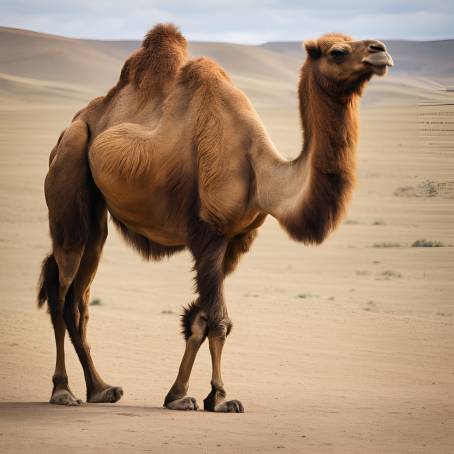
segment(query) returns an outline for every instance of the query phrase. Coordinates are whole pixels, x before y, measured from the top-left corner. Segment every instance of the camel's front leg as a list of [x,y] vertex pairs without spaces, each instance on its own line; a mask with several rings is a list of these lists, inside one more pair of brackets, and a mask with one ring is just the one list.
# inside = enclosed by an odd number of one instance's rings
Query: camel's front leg
[[215,233],[210,226],[202,221],[196,221],[190,228],[189,236],[190,240],[189,246],[194,257],[197,289],[199,296],[198,300],[187,309],[183,317],[183,324],[186,341],[186,347],[177,378],[165,399],[164,405],[170,409],[184,410],[189,409],[198,409],[194,399],[186,396],[189,378],[196,355],[206,336],[209,337],[213,368],[212,383],[212,391],[204,402],[204,410],[220,412],[243,412],[243,406],[237,401],[226,402],[224,390],[220,373],[220,364],[223,345],[231,327],[223,297],[223,283],[225,276],[225,259],[228,248],[229,240]]
[[185,332],[186,340],[186,345],[184,354],[181,362],[176,380],[167,395],[164,402],[164,406],[169,409],[176,410],[197,410],[198,406],[195,399],[186,395],[189,387],[189,380],[193,365],[198,351],[206,336],[206,330],[207,326],[206,319],[199,311],[199,307],[196,303],[191,305],[184,315],[186,326]]
[[227,401],[221,374],[221,360],[222,352],[226,337],[227,331],[227,327],[221,324],[216,331],[210,331],[208,335],[210,352],[212,361],[212,368],[211,391],[204,401],[204,409],[208,411],[242,413],[244,412],[244,408],[241,402],[237,400],[231,400]]

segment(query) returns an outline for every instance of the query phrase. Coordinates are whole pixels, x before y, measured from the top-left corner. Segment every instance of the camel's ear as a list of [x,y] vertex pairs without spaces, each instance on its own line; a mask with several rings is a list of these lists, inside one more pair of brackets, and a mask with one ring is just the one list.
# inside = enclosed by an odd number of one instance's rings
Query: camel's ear
[[321,50],[316,40],[305,40],[303,44],[305,49],[307,53],[311,58],[316,59],[320,57],[321,55]]

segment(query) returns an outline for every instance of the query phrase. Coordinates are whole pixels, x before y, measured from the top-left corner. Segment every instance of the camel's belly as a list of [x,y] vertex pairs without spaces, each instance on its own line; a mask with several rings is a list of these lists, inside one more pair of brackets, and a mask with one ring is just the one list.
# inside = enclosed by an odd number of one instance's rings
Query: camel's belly
[[111,203],[106,199],[108,209],[112,216],[133,231],[151,240],[156,243],[167,246],[184,246],[186,243],[186,223],[181,219],[177,222],[168,219],[168,213],[163,213],[162,210],[150,207],[149,209],[143,208],[139,208],[133,205],[128,205],[123,209]]

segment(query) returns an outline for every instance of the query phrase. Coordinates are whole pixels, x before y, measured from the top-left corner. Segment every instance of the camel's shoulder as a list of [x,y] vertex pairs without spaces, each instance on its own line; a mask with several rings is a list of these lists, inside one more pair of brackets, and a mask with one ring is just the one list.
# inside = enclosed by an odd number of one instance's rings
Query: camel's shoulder
[[231,224],[241,217],[243,208],[246,202],[248,191],[247,179],[249,170],[247,160],[242,149],[245,134],[241,132],[240,118],[238,114],[239,104],[234,102],[236,89],[221,66],[207,58],[200,58],[189,62],[180,69],[179,82],[190,101],[190,110],[193,120],[193,142],[194,147],[200,208],[199,216],[214,227],[219,232],[226,231]]

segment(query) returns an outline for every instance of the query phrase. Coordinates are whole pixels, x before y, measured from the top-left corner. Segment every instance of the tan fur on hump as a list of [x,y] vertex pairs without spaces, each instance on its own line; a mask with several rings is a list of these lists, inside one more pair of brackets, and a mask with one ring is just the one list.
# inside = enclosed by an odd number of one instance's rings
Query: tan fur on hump
[[93,143],[89,154],[91,162],[94,162],[97,154],[102,155],[101,165],[97,172],[108,175],[115,175],[126,181],[133,181],[139,179],[148,172],[153,151],[153,144],[149,130],[140,125],[128,123],[122,123],[100,134]]
[[129,83],[133,83],[144,102],[151,96],[166,96],[169,88],[174,83],[179,69],[187,59],[187,41],[177,28],[172,24],[159,24],[150,31],[143,40],[142,47],[134,52],[127,60],[122,69],[119,80],[115,86],[111,89],[105,98],[105,102],[107,102],[124,87]]

